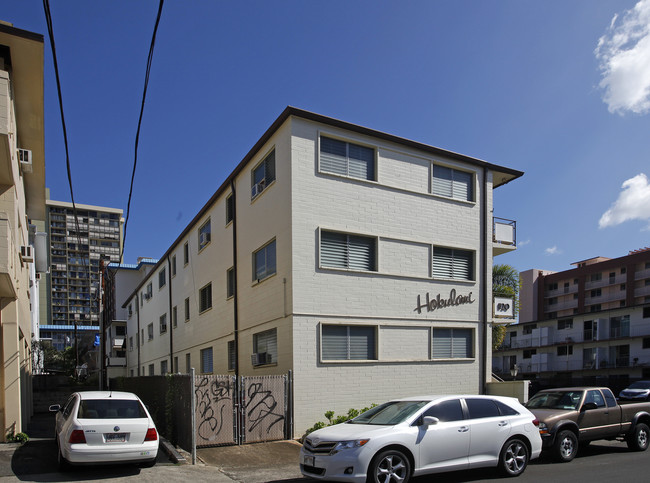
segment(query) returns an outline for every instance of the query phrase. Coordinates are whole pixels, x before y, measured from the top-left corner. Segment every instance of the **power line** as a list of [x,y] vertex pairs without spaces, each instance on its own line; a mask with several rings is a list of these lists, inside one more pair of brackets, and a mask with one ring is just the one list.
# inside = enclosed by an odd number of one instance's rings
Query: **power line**
[[130,207],[137,164],[139,138],[145,103],[153,55],[157,31],[161,16],[164,0],[160,0],[156,19],[151,41],[147,62],[144,85],[141,106],[138,123],[135,141],[135,150],[133,167],[127,205],[127,212],[123,231],[122,250],[120,254],[120,263],[122,263],[127,233],[127,229],[130,213]]

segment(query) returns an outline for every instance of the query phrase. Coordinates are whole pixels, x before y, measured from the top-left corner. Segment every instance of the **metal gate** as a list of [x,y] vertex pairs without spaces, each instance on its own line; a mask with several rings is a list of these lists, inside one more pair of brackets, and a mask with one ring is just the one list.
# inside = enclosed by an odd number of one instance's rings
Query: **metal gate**
[[291,431],[289,402],[290,386],[290,375],[268,376],[242,376],[238,384],[234,376],[200,375],[194,377],[196,441],[196,447],[239,444],[286,439]]

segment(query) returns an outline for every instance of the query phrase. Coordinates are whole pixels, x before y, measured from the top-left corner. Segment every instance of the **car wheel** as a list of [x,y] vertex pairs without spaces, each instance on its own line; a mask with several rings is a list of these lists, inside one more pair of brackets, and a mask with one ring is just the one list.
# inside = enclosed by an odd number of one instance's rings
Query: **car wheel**
[[370,483],[407,483],[411,475],[411,465],[409,459],[401,452],[397,450],[386,450],[376,455],[370,464],[367,481]]
[[578,448],[578,441],[574,432],[569,430],[559,431],[554,444],[554,456],[557,461],[562,462],[569,462],[576,456]]
[[629,449],[633,451],[645,451],[648,447],[650,440],[650,428],[646,424],[642,423],[637,423],[630,434],[627,438],[627,444]]
[[499,459],[499,468],[501,473],[505,476],[518,476],[523,473],[527,466],[529,459],[529,453],[528,448],[524,442],[519,439],[512,439],[505,443],[501,451]]

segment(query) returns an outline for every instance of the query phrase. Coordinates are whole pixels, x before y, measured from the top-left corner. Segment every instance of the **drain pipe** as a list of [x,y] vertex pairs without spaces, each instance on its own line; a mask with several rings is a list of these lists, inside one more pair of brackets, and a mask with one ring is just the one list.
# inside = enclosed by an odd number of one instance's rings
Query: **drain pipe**
[[483,275],[482,286],[482,304],[481,304],[483,332],[482,344],[483,356],[482,360],[483,366],[480,371],[480,386],[483,394],[487,394],[488,349],[488,293],[487,289],[488,283],[488,261],[487,253],[488,235],[489,219],[488,221],[489,212],[487,208],[487,188],[488,184],[487,179],[488,171],[486,167],[483,168],[483,186],[481,203],[483,212],[483,222],[484,222],[481,248],[482,268]]
[[[238,278],[237,261],[238,257],[237,244],[237,218],[235,177],[234,176],[231,180],[232,214],[232,220],[233,278],[233,305],[234,357],[235,381],[234,385],[235,397],[235,406],[237,414],[241,414],[240,408],[242,404],[240,390],[239,344],[238,321]],[[242,427],[241,422],[238,421],[238,427]],[[241,444],[241,430],[240,433],[240,440],[237,444]]]
[[140,377],[141,359],[141,350],[140,350],[142,342],[140,339],[141,338],[140,325],[140,305],[139,296],[136,292],[135,299],[136,304],[137,324],[137,330],[136,337],[137,347],[137,373]]
[[172,278],[171,261],[169,255],[167,257],[167,261],[169,277],[168,293],[169,313],[169,339],[170,345],[170,363],[171,373],[174,373],[175,367],[174,369],[173,348],[173,328],[172,288]]

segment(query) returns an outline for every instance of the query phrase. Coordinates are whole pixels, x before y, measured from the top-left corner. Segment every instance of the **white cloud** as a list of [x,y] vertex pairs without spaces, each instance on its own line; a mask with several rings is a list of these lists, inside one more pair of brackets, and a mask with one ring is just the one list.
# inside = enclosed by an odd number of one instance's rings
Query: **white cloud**
[[558,255],[562,253],[561,250],[559,250],[557,246],[552,246],[554,247],[546,248],[545,250],[545,254],[548,255]]
[[606,212],[601,217],[599,221],[599,228],[604,228],[617,225],[630,220],[645,220],[650,221],[650,184],[646,175],[642,173],[634,177],[625,181],[622,185],[622,190],[618,198]]
[[640,0],[633,9],[627,11],[621,16],[615,14],[605,34],[599,39],[595,54],[600,63],[599,67],[602,74],[600,86],[604,91],[603,98],[610,112],[622,114],[629,111],[639,114],[644,114],[650,111],[650,0]]

